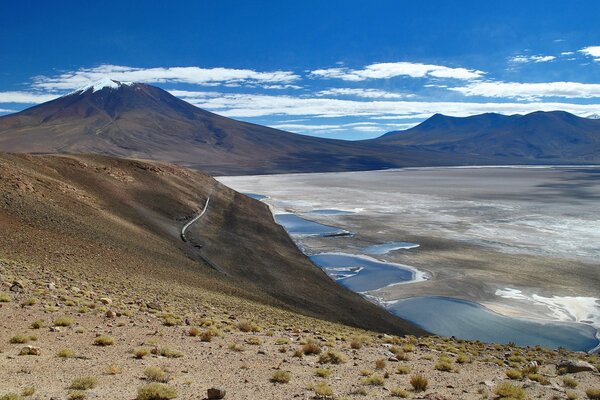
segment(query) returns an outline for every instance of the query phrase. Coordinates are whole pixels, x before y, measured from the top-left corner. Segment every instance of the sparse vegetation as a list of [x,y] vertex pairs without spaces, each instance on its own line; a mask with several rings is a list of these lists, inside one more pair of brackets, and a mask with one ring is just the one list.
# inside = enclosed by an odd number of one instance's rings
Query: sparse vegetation
[[96,337],[94,341],[94,345],[103,347],[106,346],[110,346],[114,344],[114,340],[115,339],[110,336],[106,335],[101,335],[97,337]]
[[259,330],[258,326],[252,322],[247,320],[241,320],[237,325],[238,329],[242,332],[258,332]]
[[321,348],[319,344],[315,341],[310,339],[307,343],[302,346],[302,351],[304,355],[313,355],[320,354],[321,352]]
[[0,292],[0,303],[2,303],[11,302],[12,298],[8,293]]
[[69,389],[78,390],[88,390],[96,387],[98,382],[97,378],[92,376],[85,376],[87,377],[82,377],[74,379],[71,384],[70,383]]
[[514,380],[519,380],[523,378],[523,375],[521,370],[517,369],[510,369],[505,372],[505,373],[508,378]]
[[149,349],[148,349],[144,347],[138,347],[134,349],[133,350],[133,354],[136,359],[142,359],[150,353]]
[[177,397],[177,393],[176,389],[172,387],[165,384],[157,383],[151,383],[138,388],[136,400],[168,400],[173,399]]
[[312,385],[312,389],[315,393],[315,397],[320,398],[329,398],[333,397],[334,394],[333,390],[326,382],[322,381]]
[[410,373],[410,367],[407,365],[401,365],[396,368],[396,372],[401,375],[405,375],[409,373]]
[[591,400],[599,400],[600,398],[600,388],[590,388],[585,391],[587,397]]
[[378,369],[385,369],[386,365],[387,364],[385,359],[381,358],[381,359],[376,360],[375,365],[377,370]]
[[73,358],[75,354],[74,351],[68,348],[62,348],[64,349],[60,349],[57,353],[57,357],[62,358]]
[[565,387],[574,388],[576,388],[578,385],[578,381],[571,377],[563,377],[563,383]]
[[362,385],[378,386],[382,386],[384,383],[384,378],[380,375],[376,374],[372,374],[372,375],[366,377],[361,380]]
[[74,323],[74,319],[71,317],[67,316],[63,316],[55,319],[53,323],[54,323],[54,326],[64,327],[68,327],[72,325]]
[[422,375],[418,374],[415,375],[412,375],[410,379],[410,383],[413,388],[415,392],[419,392],[427,390],[428,382],[427,378]]
[[278,370],[273,373],[273,374],[270,380],[275,383],[289,383],[290,379],[291,379],[291,375],[288,371]]
[[406,398],[410,396],[410,393],[406,390],[402,388],[392,388],[390,391],[391,396],[393,397]]
[[495,387],[494,392],[498,397],[499,400],[523,400],[527,398],[526,393],[524,389],[518,386],[512,384],[508,382],[502,382]]
[[166,383],[171,379],[170,375],[160,367],[156,366],[149,366],[145,368],[144,373],[145,377],[150,381]]
[[335,350],[327,350],[327,351],[319,356],[319,362],[323,364],[327,363],[332,364],[341,364],[345,362],[346,360],[345,356],[340,352]]
[[322,378],[329,378],[331,375],[331,370],[327,368],[317,368],[315,371],[315,375]]
[[34,321],[33,321],[30,326],[31,329],[39,329],[43,327],[44,325],[44,320],[39,319]]

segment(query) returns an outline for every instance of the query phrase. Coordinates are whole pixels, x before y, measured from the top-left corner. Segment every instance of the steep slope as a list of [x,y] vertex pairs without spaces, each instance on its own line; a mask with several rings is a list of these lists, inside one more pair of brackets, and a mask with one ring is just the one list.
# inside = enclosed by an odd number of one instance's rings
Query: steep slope
[[500,163],[600,163],[600,120],[578,117],[567,112],[555,111],[553,112],[535,112],[530,114],[506,116],[492,113],[463,118],[446,116],[437,114],[420,124],[408,130],[389,133],[373,141],[379,144],[417,146],[422,149],[439,151],[449,155],[457,155],[466,156],[465,161],[470,157],[492,158]]
[[205,111],[175,97],[160,88],[138,83],[123,83],[110,81],[100,82],[67,95],[11,115],[0,117],[0,150],[12,152],[45,153],[92,153],[168,161],[203,170],[213,174],[237,174],[297,171],[360,170],[415,165],[425,158],[438,163],[446,162],[443,156],[433,156],[427,151],[400,148],[393,151],[382,145],[323,139],[291,133],[253,124],[233,120]]
[[[124,282],[132,291],[151,290],[160,302],[168,302],[170,297],[193,298],[198,295],[234,300],[238,303],[248,301],[274,306],[311,316],[381,331],[418,333],[422,332],[336,284],[302,254],[272,217],[265,205],[229,189],[202,173],[174,166],[97,156],[37,156],[0,154],[0,252],[0,258],[45,265],[54,275],[81,276],[96,276],[107,282],[106,287],[123,287]],[[210,202],[206,214],[188,232],[189,241],[184,244],[179,235],[181,226],[201,208],[209,196]]]

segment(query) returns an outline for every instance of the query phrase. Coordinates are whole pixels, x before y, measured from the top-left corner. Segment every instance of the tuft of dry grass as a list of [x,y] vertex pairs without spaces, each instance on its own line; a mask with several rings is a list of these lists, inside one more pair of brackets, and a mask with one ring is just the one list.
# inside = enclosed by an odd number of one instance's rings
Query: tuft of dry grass
[[114,340],[115,339],[110,336],[106,335],[101,335],[97,337],[96,337],[94,341],[94,345],[103,347],[106,346],[110,346],[114,344]]
[[382,386],[384,383],[384,378],[380,375],[376,374],[372,374],[372,375],[366,377],[361,380],[362,385],[378,386]]
[[172,387],[165,384],[157,383],[151,383],[138,388],[136,400],[169,400],[177,397],[177,393],[176,389]]
[[133,350],[133,354],[136,359],[142,359],[150,353],[149,349],[142,347],[138,347],[134,349]]
[[321,348],[319,344],[315,341],[310,339],[307,343],[302,346],[302,351],[304,355],[313,355],[320,354],[321,352]]
[[289,383],[291,376],[290,372],[281,370],[278,370],[273,373],[271,378],[270,381],[274,383],[281,383],[281,384],[285,383]]
[[326,368],[317,368],[315,371],[315,375],[322,378],[328,378],[330,377],[332,372],[330,369]]
[[587,397],[591,400],[599,400],[600,398],[600,388],[590,388],[585,391]]
[[319,363],[326,364],[324,363],[335,364],[341,364],[346,362],[346,358],[341,352],[333,350],[327,350],[327,351],[319,356]]
[[0,292],[0,303],[9,302],[13,301],[12,300],[12,298],[8,293],[2,292]]
[[144,374],[147,380],[157,382],[168,383],[171,378],[170,374],[169,374],[164,370],[160,367],[156,366],[149,366],[144,369]]
[[87,390],[92,389],[96,387],[98,382],[97,378],[92,376],[85,376],[87,377],[82,377],[74,379],[69,387],[69,389],[78,390]]
[[526,393],[524,389],[518,386],[512,384],[508,382],[502,382],[495,387],[494,392],[498,396],[498,400],[523,400],[527,398]]
[[66,316],[62,316],[57,318],[56,318],[53,323],[54,323],[54,326],[67,327],[71,326],[74,322],[74,320],[72,317]]
[[62,358],[73,358],[75,355],[74,351],[68,348],[61,348],[57,353],[57,357]]
[[405,398],[409,397],[410,393],[406,390],[402,388],[392,388],[390,391],[390,395],[393,397]]
[[422,375],[418,374],[414,375],[412,375],[410,379],[410,383],[413,388],[415,392],[421,392],[426,390],[428,385],[428,381],[427,378]]
[[311,385],[311,389],[315,392],[315,397],[320,399],[325,398],[333,398],[334,394],[333,390],[326,382],[322,381],[315,384]]

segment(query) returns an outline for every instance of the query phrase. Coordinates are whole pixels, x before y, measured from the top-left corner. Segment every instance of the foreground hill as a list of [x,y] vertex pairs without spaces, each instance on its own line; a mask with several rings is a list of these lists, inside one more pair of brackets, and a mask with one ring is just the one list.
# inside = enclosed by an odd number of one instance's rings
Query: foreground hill
[[67,95],[11,115],[0,117],[0,151],[32,153],[91,153],[167,161],[199,169],[214,174],[236,174],[377,169],[413,165],[417,165],[425,160],[434,165],[457,162],[435,152],[408,148],[391,149],[387,146],[305,136],[226,118],[203,110],[173,96],[160,88],[144,84],[127,84],[108,80],[100,82]]
[[[10,260],[35,263],[85,281],[93,276],[119,291],[127,291],[129,287],[146,288],[160,304],[175,296],[189,296],[190,301],[197,296],[231,299],[251,312],[254,303],[280,307],[302,314],[376,330],[400,333],[422,333],[422,331],[394,317],[357,295],[339,287],[300,252],[282,228],[275,223],[267,206],[227,188],[203,173],[159,163],[148,163],[97,156],[37,156],[0,154],[0,252],[0,256]],[[200,221],[190,227],[186,234],[188,242],[181,241],[180,230],[184,223],[202,208],[209,196],[209,208]]]
[[536,112],[525,115],[514,115],[508,116],[490,113],[461,118],[437,114],[420,124],[408,130],[388,133],[372,142],[394,146],[416,146],[422,149],[438,151],[447,155],[461,155],[464,164],[472,163],[477,157],[497,160],[499,164],[515,163],[528,164],[532,163],[563,164],[574,163],[578,164],[587,163],[591,164],[600,163],[600,120],[596,119],[581,118],[567,112],[556,111],[552,112]]
[[[201,399],[212,386],[226,391],[224,399],[387,399],[393,396],[435,400],[500,398],[597,399],[600,392],[599,357],[582,353],[489,344],[425,336],[398,336],[368,331],[330,321],[337,321],[385,332],[421,332],[338,286],[310,264],[273,220],[265,205],[230,190],[203,174],[170,165],[94,156],[52,156],[0,155],[0,400],[47,399],[134,399],[138,400]],[[187,242],[180,240],[180,227],[202,208],[209,196],[208,210],[186,234]]]

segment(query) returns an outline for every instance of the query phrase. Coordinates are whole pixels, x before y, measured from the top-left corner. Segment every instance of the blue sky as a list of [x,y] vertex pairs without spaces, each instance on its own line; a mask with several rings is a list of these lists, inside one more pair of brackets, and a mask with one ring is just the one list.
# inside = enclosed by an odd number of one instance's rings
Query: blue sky
[[600,1],[419,1],[97,1],[3,1],[0,17],[0,115],[16,111],[70,92],[102,77],[126,81],[140,81],[159,86],[196,105],[222,115],[304,134],[345,139],[364,139],[411,126],[436,112],[460,116],[486,112],[515,113],[561,109],[585,116],[600,114]]

